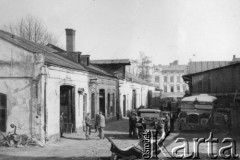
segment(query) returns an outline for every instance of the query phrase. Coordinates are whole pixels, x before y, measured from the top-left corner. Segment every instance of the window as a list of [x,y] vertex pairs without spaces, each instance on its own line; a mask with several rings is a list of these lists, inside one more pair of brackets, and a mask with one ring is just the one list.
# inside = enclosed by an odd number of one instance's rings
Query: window
[[164,82],[167,82],[167,76],[164,76]]
[[91,96],[91,118],[94,119],[95,117],[95,93],[92,93]]
[[170,76],[170,82],[172,82],[173,84],[174,80],[174,76]]
[[177,76],[177,82],[180,83],[180,76]]
[[7,96],[4,94],[0,93],[0,131],[2,132],[6,132],[6,125],[7,113],[6,115],[7,111]]
[[177,92],[180,92],[180,85],[177,85]]
[[171,86],[170,88],[171,92],[174,92],[174,86]]
[[155,76],[155,82],[159,82],[159,76]]
[[167,92],[167,86],[164,86],[164,92]]

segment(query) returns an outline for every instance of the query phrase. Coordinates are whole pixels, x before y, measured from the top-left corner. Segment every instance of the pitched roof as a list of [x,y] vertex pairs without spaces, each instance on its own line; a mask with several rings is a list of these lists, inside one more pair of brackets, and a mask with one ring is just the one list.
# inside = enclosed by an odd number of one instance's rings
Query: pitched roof
[[68,68],[84,71],[86,71],[86,69],[84,67],[73,62],[60,56],[53,53],[54,50],[46,46],[30,41],[20,37],[4,31],[0,30],[0,38],[1,38],[17,46],[29,51],[33,53],[44,53],[45,55],[45,63],[49,65],[55,65]]
[[121,64],[130,65],[131,64],[129,59],[111,59],[107,60],[91,60],[91,63],[96,64]]
[[234,62],[236,63],[231,63],[225,66],[220,67],[207,70],[206,70],[199,72],[188,74],[186,74],[182,76],[184,80],[185,79],[188,79],[193,76],[196,75],[203,74],[201,73],[206,73],[212,71],[219,70],[225,68],[232,67],[233,66],[240,65],[240,62]]
[[48,43],[47,46],[52,49],[53,49],[53,53],[54,51],[57,52],[63,52],[65,51],[57,46],[50,43]]
[[114,77],[114,76],[107,72],[93,65],[85,66],[81,64],[76,63],[62,56],[57,54],[55,49],[51,48],[47,46],[36,43],[25,39],[7,32],[5,31],[0,30],[0,38],[1,38],[17,46],[29,51],[33,53],[44,53],[45,55],[45,63],[48,65],[54,65],[67,68],[83,71],[88,71],[92,73],[99,74],[105,76],[107,76]]
[[191,74],[199,72],[206,71],[212,69],[221,67],[229,65],[231,61],[197,61],[195,62],[189,62],[189,72],[187,73]]

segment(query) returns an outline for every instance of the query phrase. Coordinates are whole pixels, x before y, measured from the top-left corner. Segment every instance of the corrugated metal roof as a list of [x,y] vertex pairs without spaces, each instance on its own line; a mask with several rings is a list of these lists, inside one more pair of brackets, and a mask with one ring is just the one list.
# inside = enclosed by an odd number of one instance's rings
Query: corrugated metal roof
[[96,64],[123,64],[130,65],[131,64],[129,59],[112,59],[108,60],[91,60],[91,63]]
[[189,62],[189,74],[191,74],[199,72],[206,71],[212,69],[221,67],[229,65],[231,61],[200,61],[196,62]]
[[203,71],[190,74],[186,74],[181,77],[186,78],[187,78],[187,79],[192,76],[197,75],[208,72],[221,69],[223,68],[232,67],[230,66],[240,65],[240,62],[237,62],[233,63],[229,63],[228,65],[220,67],[207,70],[205,70]]

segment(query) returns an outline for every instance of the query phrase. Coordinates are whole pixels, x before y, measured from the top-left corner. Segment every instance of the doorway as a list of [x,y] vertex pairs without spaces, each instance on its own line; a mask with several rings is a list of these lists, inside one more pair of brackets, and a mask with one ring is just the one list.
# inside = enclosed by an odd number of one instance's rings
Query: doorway
[[74,132],[75,130],[75,102],[74,97],[75,90],[73,86],[65,85],[64,85],[60,87],[60,113],[64,112],[62,113],[64,113],[63,119],[64,117],[64,132]]
[[99,94],[99,108],[103,115],[105,116],[105,90],[104,89],[100,89]]
[[133,90],[132,93],[132,109],[134,109],[135,111],[136,107],[136,90]]
[[123,95],[123,116],[126,117],[126,95]]

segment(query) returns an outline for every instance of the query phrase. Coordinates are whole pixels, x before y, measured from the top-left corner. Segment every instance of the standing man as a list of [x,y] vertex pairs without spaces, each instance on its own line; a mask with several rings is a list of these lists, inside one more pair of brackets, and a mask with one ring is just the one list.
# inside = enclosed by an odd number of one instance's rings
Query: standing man
[[91,121],[90,113],[87,113],[87,116],[85,117],[86,131],[85,136],[86,134],[86,140],[89,140],[90,139],[89,136],[91,133],[91,124],[92,126]]
[[95,125],[95,131],[96,133],[99,129],[100,125],[100,117],[99,113],[96,114]]
[[131,118],[132,120],[132,129],[131,133],[133,133],[133,137],[136,138],[137,136],[137,131],[136,124],[138,120],[137,113],[134,111],[132,114]]
[[64,113],[62,112],[61,111],[60,118],[60,137],[63,137],[64,123],[64,116],[63,118]]
[[105,122],[105,118],[103,114],[102,116],[102,112],[99,113],[100,119],[99,131],[99,135],[100,139],[104,139],[104,134]]
[[132,137],[133,129],[133,122],[132,115],[132,111],[130,111],[128,112],[129,122],[129,137],[131,138]]

